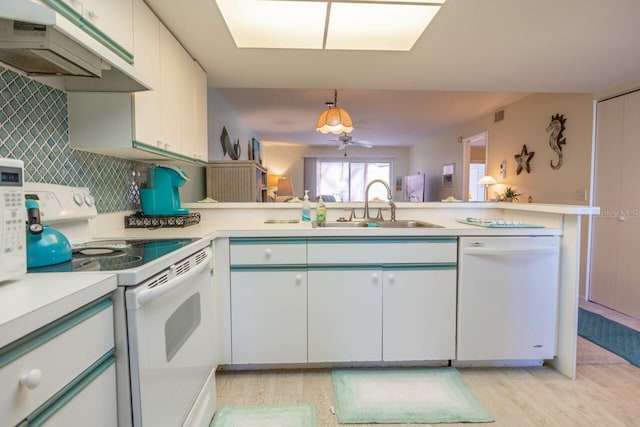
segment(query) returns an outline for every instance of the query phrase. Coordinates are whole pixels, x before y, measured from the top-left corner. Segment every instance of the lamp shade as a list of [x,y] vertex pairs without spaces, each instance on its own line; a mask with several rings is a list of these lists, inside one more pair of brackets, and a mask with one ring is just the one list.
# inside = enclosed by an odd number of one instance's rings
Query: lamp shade
[[277,192],[277,196],[280,197],[289,197],[294,196],[294,193],[292,183],[290,179],[288,178],[282,178],[278,180]]
[[334,134],[349,133],[354,130],[352,120],[349,114],[344,109],[334,106],[325,110],[319,117],[317,121],[317,131],[325,134],[330,132]]
[[484,175],[478,182],[478,184],[487,185],[497,184],[497,182],[493,177],[489,175]]
[[351,133],[354,129],[351,117],[345,110],[337,106],[337,90],[334,90],[334,103],[330,102],[326,104],[328,107],[319,117],[317,121],[316,130],[324,134],[331,132],[332,134]]

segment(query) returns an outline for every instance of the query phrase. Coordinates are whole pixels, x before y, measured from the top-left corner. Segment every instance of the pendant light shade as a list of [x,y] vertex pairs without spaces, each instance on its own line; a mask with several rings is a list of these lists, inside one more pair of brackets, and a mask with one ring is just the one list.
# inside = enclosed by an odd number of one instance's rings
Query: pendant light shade
[[328,108],[320,115],[317,121],[317,128],[316,130],[324,134],[329,133],[337,134],[346,133],[351,133],[354,129],[350,115],[345,110],[338,107],[337,104],[337,89],[334,92],[334,103],[327,103]]

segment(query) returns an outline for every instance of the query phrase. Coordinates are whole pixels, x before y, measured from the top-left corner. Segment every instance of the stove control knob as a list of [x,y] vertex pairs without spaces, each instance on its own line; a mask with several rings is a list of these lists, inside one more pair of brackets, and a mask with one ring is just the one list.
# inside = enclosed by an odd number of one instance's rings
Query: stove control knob
[[93,207],[95,203],[95,199],[89,194],[88,194],[84,196],[84,201],[87,206],[92,207]]
[[84,202],[84,198],[82,194],[80,193],[74,193],[73,195],[73,199],[75,203],[79,206],[81,206]]

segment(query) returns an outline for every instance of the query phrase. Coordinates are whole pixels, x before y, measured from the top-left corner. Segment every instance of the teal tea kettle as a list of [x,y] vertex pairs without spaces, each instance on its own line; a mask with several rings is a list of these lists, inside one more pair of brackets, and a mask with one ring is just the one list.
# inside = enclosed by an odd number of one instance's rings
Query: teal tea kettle
[[72,251],[71,246],[67,238],[60,232],[46,225],[41,224],[39,206],[36,200],[26,200],[27,215],[28,221],[26,233],[27,233],[27,268],[31,268],[42,267],[62,263],[71,260],[72,256]]

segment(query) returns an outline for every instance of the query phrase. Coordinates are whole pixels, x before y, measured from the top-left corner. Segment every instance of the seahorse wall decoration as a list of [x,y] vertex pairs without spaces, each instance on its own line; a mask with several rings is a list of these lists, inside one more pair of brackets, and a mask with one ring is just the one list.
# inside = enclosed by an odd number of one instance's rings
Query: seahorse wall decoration
[[562,145],[566,145],[566,140],[563,134],[566,120],[562,114],[556,114],[551,116],[551,121],[546,130],[546,132],[551,131],[549,138],[549,144],[552,150],[558,154],[558,161],[555,166],[552,159],[550,162],[551,168],[555,170],[559,169],[563,163]]

